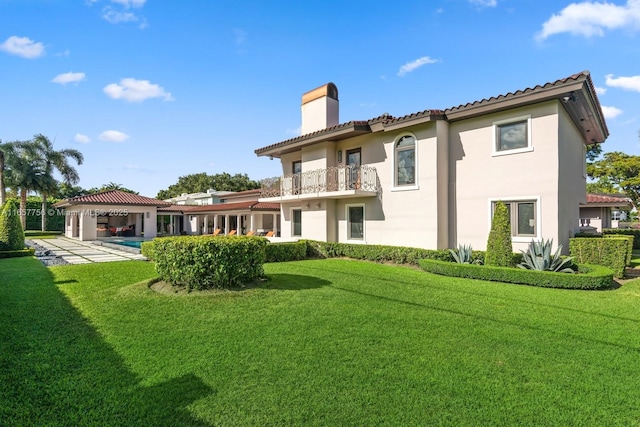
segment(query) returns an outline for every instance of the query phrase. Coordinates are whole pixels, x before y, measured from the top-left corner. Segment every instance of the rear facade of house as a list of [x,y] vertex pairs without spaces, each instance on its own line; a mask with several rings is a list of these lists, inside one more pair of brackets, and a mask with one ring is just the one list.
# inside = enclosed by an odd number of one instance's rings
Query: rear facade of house
[[263,181],[261,201],[281,202],[282,237],[354,243],[378,244],[439,249],[455,247],[460,244],[471,244],[474,249],[485,249],[495,203],[502,200],[510,209],[514,250],[525,249],[530,240],[551,239],[567,248],[569,239],[579,228],[579,208],[586,198],[585,151],[589,144],[605,142],[608,132],[589,72],[583,72],[564,79],[444,110],[427,110],[401,117],[385,115],[368,120],[340,123],[338,117],[339,104],[337,87],[331,83],[305,93],[302,100],[302,136],[257,149],[255,154],[281,159],[282,176]]

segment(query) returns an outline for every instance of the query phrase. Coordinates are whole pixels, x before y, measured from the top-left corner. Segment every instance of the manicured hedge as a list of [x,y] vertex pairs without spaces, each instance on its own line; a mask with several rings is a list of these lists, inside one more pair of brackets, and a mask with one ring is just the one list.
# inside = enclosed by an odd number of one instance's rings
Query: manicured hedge
[[270,243],[265,246],[265,262],[283,262],[301,260],[306,258],[307,248],[307,243],[304,241],[297,241],[299,242],[276,243]]
[[[310,240],[304,240],[307,244],[307,257],[312,258],[325,258],[342,257],[379,262],[386,262],[398,264],[405,264],[418,265],[418,261],[422,259],[434,259],[444,261],[454,261],[449,250],[433,250],[417,248],[380,245],[369,245],[314,241]],[[473,261],[477,261],[484,262],[485,252],[473,250]],[[512,258],[514,266],[522,261],[522,254],[513,253]]]
[[387,262],[399,264],[407,264],[418,265],[418,261],[425,258],[432,259],[437,259],[445,261],[452,261],[451,253],[447,250],[430,250],[417,248],[377,245],[351,244],[332,242],[324,242],[307,240],[307,256],[311,258],[330,258],[341,257],[378,262]]
[[32,248],[27,248],[27,249],[8,251],[0,251],[0,259],[5,258],[21,257],[32,256],[35,254],[35,250]]
[[624,239],[627,240],[627,251],[626,255],[625,266],[630,266],[632,258],[634,242],[634,236],[628,235],[605,234],[602,237],[606,238]]
[[18,213],[18,205],[15,200],[10,199],[5,202],[4,206],[0,207],[0,251],[13,251],[25,249],[25,241],[24,234]]
[[640,249],[640,229],[619,229],[603,229],[603,235],[627,235],[634,236],[633,249]]
[[594,237],[590,238],[581,237],[570,239],[570,254],[578,264],[593,264],[605,266],[613,270],[614,277],[619,278],[624,277],[624,271],[627,264],[627,256],[629,244],[628,239],[616,238],[602,238]]
[[58,236],[62,235],[62,231],[44,231],[44,232],[37,230],[28,230],[24,232],[24,234],[26,238],[30,238],[32,236]]
[[612,286],[613,274],[609,268],[595,265],[579,265],[579,274],[563,273],[529,270],[517,268],[455,263],[426,259],[419,262],[420,267],[427,272],[455,277],[510,283],[553,288],[576,289],[604,289]]
[[263,277],[263,264],[265,260],[265,247],[268,241],[262,237],[246,236],[182,236],[155,239],[151,245],[143,245],[145,256],[150,255],[155,262],[156,269],[161,279],[172,284],[198,290],[217,288],[228,288],[246,285]]

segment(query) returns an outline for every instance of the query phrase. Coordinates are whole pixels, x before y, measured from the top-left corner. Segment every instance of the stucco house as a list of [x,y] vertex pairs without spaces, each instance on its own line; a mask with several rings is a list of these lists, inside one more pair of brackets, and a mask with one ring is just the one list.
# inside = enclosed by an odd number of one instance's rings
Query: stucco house
[[586,197],[586,201],[580,205],[580,231],[587,231],[600,232],[604,229],[609,228],[617,228],[620,221],[626,220],[626,211],[630,211],[633,207],[632,200],[622,194],[599,194],[589,193]]
[[[219,194],[223,193],[224,197],[217,200],[213,203],[194,203],[168,206],[158,209],[161,234],[175,234],[182,233],[192,235],[212,234],[216,229],[220,229],[222,234],[228,234],[232,231],[239,236],[251,231],[260,236],[272,230],[274,236],[279,235],[280,213],[280,203],[269,203],[259,202],[260,189],[235,192],[216,192]],[[183,195],[189,200],[195,200],[188,195]]]
[[474,249],[485,249],[495,203],[501,199],[510,207],[514,250],[523,249],[533,239],[550,238],[567,248],[569,239],[579,228],[580,204],[586,202],[585,150],[589,144],[605,142],[608,131],[590,74],[586,71],[556,81],[441,110],[426,110],[399,117],[384,115],[367,120],[340,123],[338,88],[331,82],[302,95],[302,135],[257,149],[257,156],[281,159],[282,176],[263,181],[260,202],[281,202],[281,236],[343,242],[395,245],[440,249],[455,247],[459,244],[471,244]]
[[79,196],[63,200],[53,205],[58,208],[64,208],[66,212],[65,226],[64,233],[66,237],[75,238],[85,241],[113,235],[134,236],[144,235],[145,238],[152,238],[156,236],[157,222],[157,212],[159,208],[170,206],[170,203],[151,198],[117,190],[112,190],[99,193]]

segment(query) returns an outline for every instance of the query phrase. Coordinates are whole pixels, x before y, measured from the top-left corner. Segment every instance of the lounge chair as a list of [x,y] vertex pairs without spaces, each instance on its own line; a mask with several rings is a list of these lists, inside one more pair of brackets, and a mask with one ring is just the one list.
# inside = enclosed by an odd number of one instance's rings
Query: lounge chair
[[252,230],[250,231],[245,235],[248,236],[252,236],[256,233]]
[[269,231],[265,236],[266,237],[272,237],[274,236],[274,232],[273,231]]
[[214,236],[218,236],[221,232],[222,230],[220,228],[216,228],[218,229],[215,229],[212,235]]
[[228,235],[229,236],[237,235],[236,234],[237,231],[234,229],[235,230],[231,230]]

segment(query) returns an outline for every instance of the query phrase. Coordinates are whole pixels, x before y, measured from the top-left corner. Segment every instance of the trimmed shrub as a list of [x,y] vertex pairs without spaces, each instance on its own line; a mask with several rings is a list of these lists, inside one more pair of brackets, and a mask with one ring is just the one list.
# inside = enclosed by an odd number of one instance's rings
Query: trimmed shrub
[[495,206],[491,229],[488,237],[487,248],[484,261],[486,265],[499,266],[511,266],[513,262],[513,252],[511,236],[511,227],[510,223],[509,212],[504,202],[498,201]]
[[614,277],[622,279],[627,262],[627,254],[629,245],[627,239],[615,238],[599,238],[571,238],[569,247],[571,255],[576,263],[583,264],[593,264],[605,266],[613,270]]
[[25,242],[23,230],[18,213],[19,211],[19,205],[12,199],[6,202],[0,214],[0,251],[13,251],[25,249]]
[[578,266],[578,274],[570,274],[547,271],[527,270],[509,267],[504,267],[469,264],[462,264],[425,259],[420,261],[420,267],[427,272],[454,277],[465,278],[544,287],[571,289],[605,289],[611,287],[613,279],[613,272],[608,268],[602,266],[582,264]]
[[628,235],[606,234],[602,236],[605,238],[611,238],[626,239],[627,241],[627,251],[626,262],[625,266],[630,266],[633,256],[634,236]]
[[[42,198],[38,196],[29,196],[27,200],[26,230],[41,230],[41,220]],[[64,231],[65,221],[64,209],[54,208],[52,205],[60,200],[53,198],[48,198],[47,219],[47,230],[54,231]],[[19,200],[14,198],[10,198],[15,201],[19,204]]]
[[0,251],[0,259],[7,258],[21,257],[32,256],[35,254],[35,249],[31,248],[26,249],[17,250],[9,251]]
[[151,241],[146,241],[141,243],[141,254],[147,258],[148,260],[152,261],[154,260],[155,250],[155,243],[157,239],[155,239]]
[[265,262],[269,263],[272,262],[280,262],[295,261],[305,259],[307,252],[307,243],[304,241],[297,241],[299,242],[275,243],[270,243],[265,246]]
[[[418,261],[425,258],[432,259],[439,259],[445,261],[452,261],[451,253],[447,250],[432,250],[417,248],[377,245],[351,244],[343,243],[314,241],[306,240],[307,246],[307,256],[311,258],[332,258],[341,257],[378,262],[387,262],[399,264],[407,264],[418,265]],[[474,251],[474,258],[483,254],[479,251]]]
[[62,231],[44,231],[44,232],[37,230],[27,230],[25,231],[24,232],[25,238],[29,238],[32,236],[58,236],[62,235]]
[[603,235],[629,235],[634,237],[633,249],[640,249],[640,229],[603,229]]
[[148,255],[150,249],[152,258],[155,262],[157,272],[162,280],[177,286],[184,286],[188,289],[201,290],[215,288],[228,288],[246,285],[263,277],[263,265],[265,258],[265,247],[268,241],[262,237],[246,236],[183,236],[155,239],[151,246],[145,246],[145,250]]

